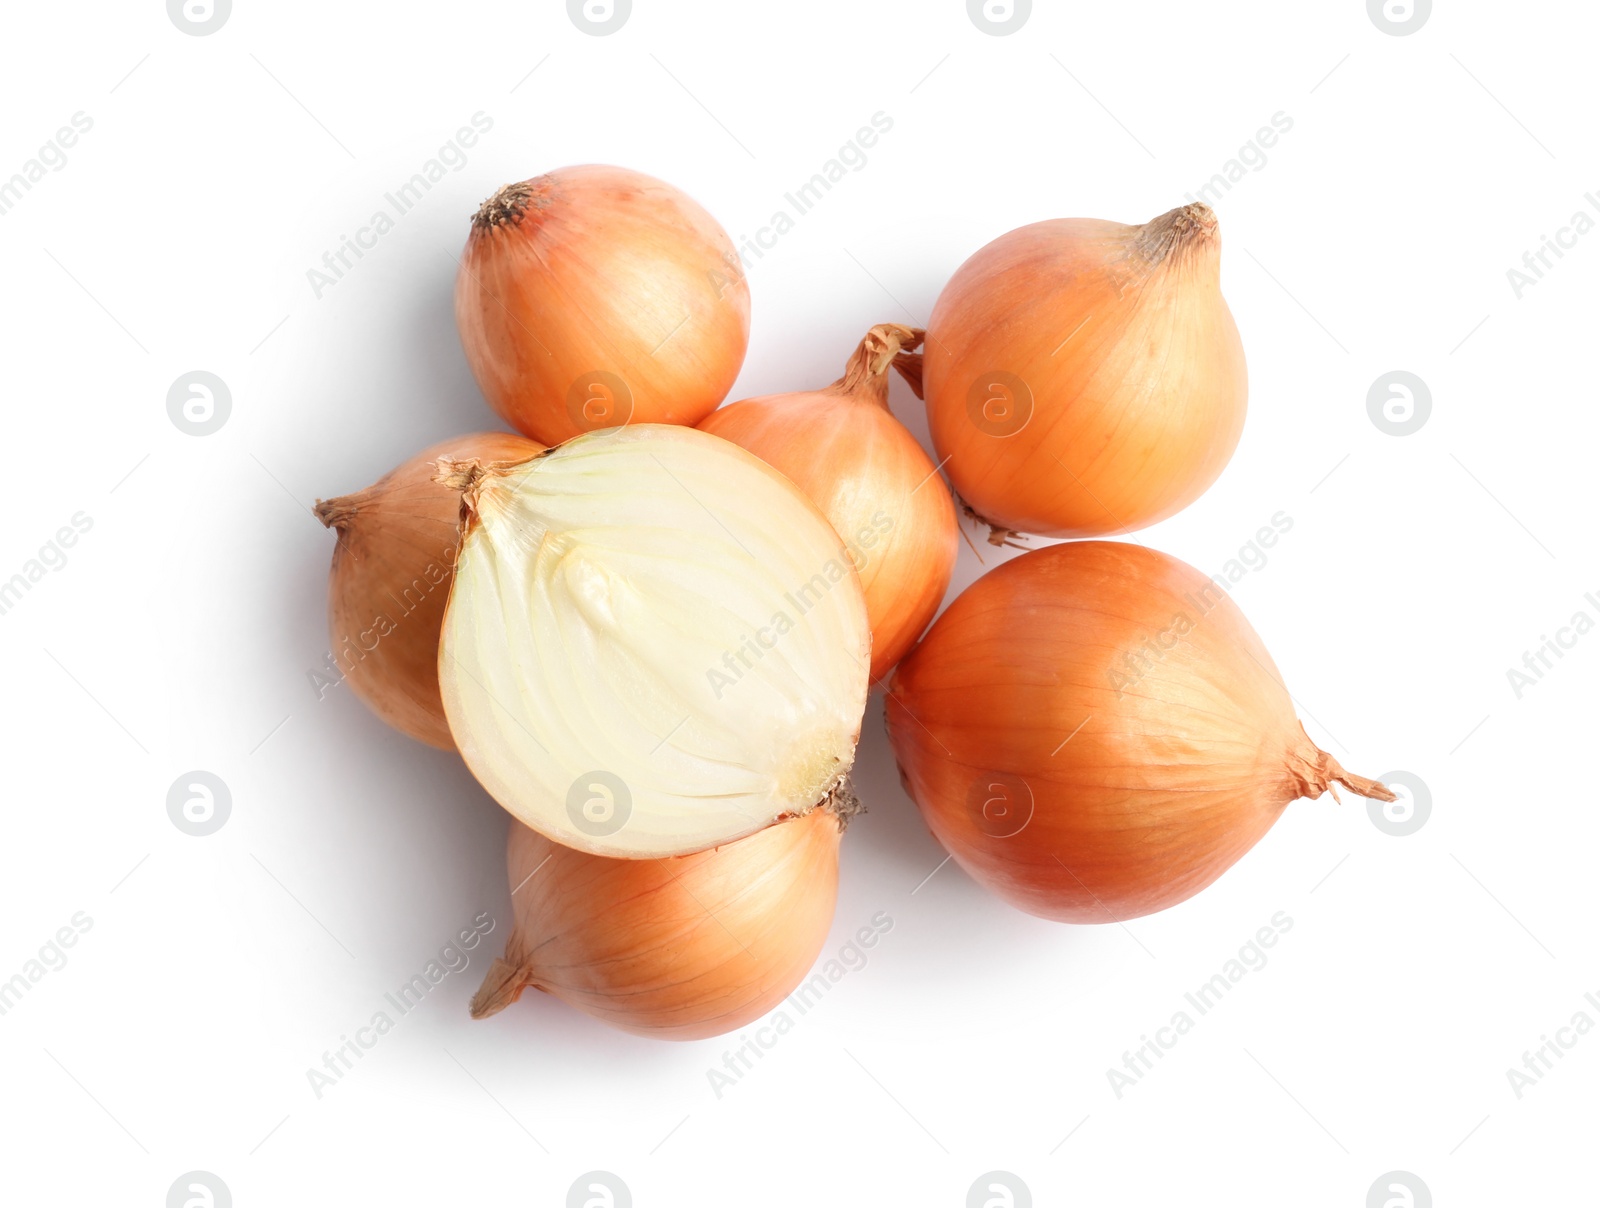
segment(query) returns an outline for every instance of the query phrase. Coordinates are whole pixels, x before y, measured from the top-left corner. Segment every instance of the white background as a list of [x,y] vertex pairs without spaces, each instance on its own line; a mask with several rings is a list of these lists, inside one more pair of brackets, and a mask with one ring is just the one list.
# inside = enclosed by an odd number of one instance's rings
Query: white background
[[[1600,590],[1593,536],[1594,322],[1600,234],[1586,236],[1519,301],[1506,273],[1600,189],[1592,121],[1592,6],[1442,1],[1415,35],[1381,33],[1358,0],[1313,3],[1045,3],[1010,37],[980,32],[959,2],[637,3],[618,34],[581,33],[557,1],[417,5],[240,0],[218,33],[186,36],[156,1],[8,6],[0,49],[0,179],[19,169],[78,110],[94,127],[0,222],[6,456],[0,578],[8,578],[80,510],[94,527],[0,623],[9,779],[0,860],[0,979],[12,976],[80,910],[93,927],[0,1021],[7,1201],[160,1206],[179,1173],[214,1171],[239,1204],[561,1204],[579,1173],[614,1171],[646,1205],[960,1204],[983,1171],[1012,1171],[1042,1204],[1362,1205],[1384,1171],[1413,1171],[1440,1205],[1577,1204],[1593,1192],[1599,1031],[1518,1099],[1505,1073],[1600,993],[1594,922],[1594,679],[1600,636],[1590,636],[1519,700],[1505,673]],[[572,162],[618,162],[670,180],[748,236],[879,110],[894,128],[752,271],[753,340],[733,397],[827,383],[872,322],[925,322],[939,288],[965,256],[1012,226],[1059,215],[1143,221],[1197,189],[1281,110],[1294,127],[1220,203],[1224,285],[1250,357],[1251,413],[1237,456],[1203,500],[1136,538],[1214,573],[1280,509],[1294,528],[1234,593],[1280,664],[1312,737],[1358,773],[1410,770],[1431,788],[1432,817],[1411,837],[1385,835],[1358,800],[1299,802],[1240,864],[1194,901],[1126,926],[1070,927],[1027,918],[977,888],[942,855],[897,783],[874,699],[856,777],[871,811],[847,835],[832,953],[879,910],[895,923],[873,954],[719,1100],[706,1076],[738,1038],[675,1045],[623,1036],[539,995],[481,1024],[465,1008],[491,953],[481,949],[318,1100],[305,1075],[481,910],[508,924],[501,814],[456,760],[387,731],[342,687],[319,702],[307,677],[326,652],[325,575],[333,541],[307,510],[315,498],[357,489],[435,439],[494,424],[457,346],[450,291],[470,212],[499,185]],[[337,285],[316,298],[305,274],[480,109],[494,130]],[[1121,1099],[1106,1075],[1279,910],[1295,922],[1276,950]],[[232,789],[233,815],[215,836],[191,838],[167,820],[167,788],[190,769],[211,770]],[[233,393],[227,425],[198,439],[168,421],[166,389],[193,368],[218,373]],[[1394,438],[1367,417],[1368,386],[1394,368],[1426,380],[1434,408],[1421,432]],[[895,411],[925,439],[919,405],[896,383]],[[982,570],[964,548],[954,591]]]

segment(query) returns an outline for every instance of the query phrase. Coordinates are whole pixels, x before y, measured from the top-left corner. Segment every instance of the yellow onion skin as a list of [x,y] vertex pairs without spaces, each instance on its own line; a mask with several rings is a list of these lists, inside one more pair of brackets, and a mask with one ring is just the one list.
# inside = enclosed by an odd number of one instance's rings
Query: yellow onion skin
[[459,545],[460,493],[434,481],[439,458],[476,459],[489,463],[521,463],[543,451],[543,445],[510,433],[482,432],[445,440],[415,456],[366,489],[348,496],[318,501],[315,514],[337,534],[329,581],[329,626],[333,660],[355,694],[382,720],[411,737],[440,749],[456,749],[443,709],[437,669],[439,639]]
[[474,1019],[494,1014],[517,1000],[525,988],[539,989],[618,1029],[651,1037],[686,1040],[717,1036],[745,1025],[769,1012],[793,991],[816,960],[831,926],[837,893],[840,822],[826,809],[777,823],[736,842],[693,855],[652,859],[619,859],[578,852],[550,840],[513,819],[507,857],[515,923],[503,958],[495,961],[470,1007]]
[[508,424],[551,446],[583,432],[635,422],[695,425],[720,404],[737,377],[748,345],[750,295],[733,243],[713,218],[684,192],[646,175],[614,166],[584,165],[560,169],[502,189],[475,214],[455,287],[455,313],[463,349],[484,396]]
[[825,514],[850,553],[864,588],[873,641],[870,677],[875,683],[891,670],[932,620],[947,590],[957,555],[958,533],[954,507],[931,459],[888,408],[887,370],[897,355],[921,342],[921,331],[886,323],[872,328],[848,363],[845,376],[823,389],[745,399],[719,408],[698,427],[738,444],[784,474]]
[[1198,498],[1222,472],[1240,439],[1246,411],[1247,379],[1243,346],[1220,289],[1220,240],[1215,217],[1205,205],[1194,203],[1138,226],[1086,219],[1051,220],[1019,228],[991,242],[963,264],[940,294],[929,322],[923,373],[933,443],[957,492],[981,517],[1000,530],[1059,537],[1088,537],[1135,531],[1170,516]]
[[1319,796],[1335,782],[1365,796],[1393,799],[1384,785],[1348,773],[1309,740],[1269,653],[1224,588],[1178,559],[1135,545],[1092,540],[1037,549],[992,570],[958,597],[894,674],[887,697],[887,724],[903,784],[939,841],[976,880],[1019,909],[1050,919],[1081,923],[1128,920],[1180,903],[1216,880],[1262,837],[1292,799]]

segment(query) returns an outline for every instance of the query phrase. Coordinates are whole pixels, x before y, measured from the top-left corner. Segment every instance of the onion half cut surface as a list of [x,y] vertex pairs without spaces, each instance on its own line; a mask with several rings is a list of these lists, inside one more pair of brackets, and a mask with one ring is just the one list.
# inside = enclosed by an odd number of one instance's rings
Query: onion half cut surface
[[637,858],[693,853],[726,843],[827,803],[842,787],[852,764],[867,695],[871,642],[864,596],[848,555],[825,517],[784,476],[728,441],[684,427],[634,424],[582,436],[518,467],[441,462],[440,478],[462,491],[465,535],[442,633],[439,669],[445,712],[459,750],[479,781],[515,818],[559,843],[593,854]]

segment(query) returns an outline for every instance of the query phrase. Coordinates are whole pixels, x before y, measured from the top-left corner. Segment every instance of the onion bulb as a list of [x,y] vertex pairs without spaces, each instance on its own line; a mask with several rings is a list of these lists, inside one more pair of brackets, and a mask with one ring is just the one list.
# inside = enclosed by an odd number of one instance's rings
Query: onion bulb
[[933,618],[948,586],[957,553],[958,535],[953,505],[929,458],[913,436],[889,411],[887,372],[899,354],[920,344],[922,332],[895,324],[873,326],[849,360],[843,377],[823,389],[748,399],[719,408],[698,426],[736,443],[784,473],[824,512],[852,555],[864,589],[873,638],[871,677],[875,682],[895,665]]
[[586,165],[562,169],[500,189],[475,214],[454,290],[457,325],[468,363],[489,403],[515,429],[550,445],[587,431],[634,422],[696,424],[722,402],[741,368],[749,335],[749,292],[734,246],[718,223],[685,193],[652,177],[615,166]]
[[852,766],[866,695],[871,642],[863,593],[849,558],[824,516],[781,474],[731,443],[687,427],[632,425],[581,436],[516,469],[465,463],[444,467],[443,478],[462,492],[466,531],[442,633],[439,668],[445,712],[459,750],[481,783],[512,815],[557,843],[599,855],[637,857],[689,854],[749,835],[786,816],[810,812],[837,790]]
[[525,462],[543,447],[515,434],[484,432],[447,440],[410,459],[369,488],[347,496],[318,501],[314,513],[337,534],[329,585],[330,666],[325,682],[335,682],[342,673],[354,691],[383,721],[414,738],[445,750],[454,746],[443,711],[437,669],[439,635],[452,578],[458,540],[460,496],[434,480],[440,457],[476,459],[488,464]]
[[794,989],[814,962],[826,938],[834,912],[842,819],[820,810],[704,853],[658,860],[620,860],[576,852],[512,821],[507,862],[513,894],[514,924],[503,959],[495,960],[470,1006],[474,1019],[499,1012],[530,987],[542,990],[615,1027],[659,1038],[696,1039],[728,1032],[766,1014]]
[[1384,785],[1349,773],[1307,737],[1272,659],[1223,586],[1176,559],[1139,546],[1099,541],[1065,544],[1034,550],[987,573],[956,599],[896,671],[887,696],[887,723],[903,783],[939,841],[975,879],[1018,908],[1048,918],[1082,923],[1131,919],[1182,902],[1215,880],[1262,837],[1292,799],[1319,796],[1337,783],[1363,796],[1393,800]]
[[1090,219],[1052,220],[1025,226],[993,240],[964,263],[939,295],[929,324],[922,373],[933,443],[960,497],[995,530],[990,539],[1000,543],[1011,532],[1076,538],[1132,531],[1170,516],[1196,499],[1221,473],[1239,440],[1246,412],[1246,362],[1236,326],[1220,291],[1220,241],[1215,216],[1206,205],[1192,203],[1137,227]]

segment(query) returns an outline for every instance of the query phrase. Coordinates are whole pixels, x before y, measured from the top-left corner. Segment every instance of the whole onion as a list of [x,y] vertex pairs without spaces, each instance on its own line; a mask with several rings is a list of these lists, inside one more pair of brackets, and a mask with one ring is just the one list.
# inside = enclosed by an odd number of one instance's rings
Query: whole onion
[[1131,919],[1181,902],[1211,883],[1255,844],[1296,797],[1317,797],[1337,783],[1363,796],[1393,800],[1384,785],[1349,773],[1307,737],[1271,657],[1223,587],[1176,558],[1134,545],[1091,540],[1037,549],[992,570],[961,594],[896,670],[887,697],[887,724],[903,783],[937,838],[975,879],[1018,908],[1043,917],[1083,923]]
[[1082,538],[1136,530],[1173,514],[1201,495],[1229,461],[1244,425],[1247,391],[1245,359],[1238,332],[1220,290],[1220,240],[1215,217],[1207,206],[1193,203],[1137,227],[1090,219],[1051,220],[1019,228],[991,242],[962,264],[937,299],[927,330],[923,384],[934,446],[959,495],[1004,540],[1007,531]]
[[521,463],[542,451],[541,445],[511,433],[485,432],[445,440],[410,459],[370,487],[350,495],[318,501],[314,512],[337,535],[329,581],[330,683],[341,673],[354,691],[382,720],[414,738],[444,750],[454,747],[441,702],[437,664],[440,631],[453,578],[459,538],[460,495],[435,481],[439,458],[475,459],[494,465]]
[[494,962],[470,1007],[474,1019],[491,1015],[511,1004],[528,988],[540,989],[615,1027],[640,1034],[673,1039],[698,1039],[731,1031],[767,1013],[794,990],[814,962],[829,931],[835,904],[842,814],[818,810],[716,849],[688,856],[651,860],[616,859],[576,852],[512,821],[507,858],[515,919],[504,957]]
[[561,169],[500,189],[475,214],[456,283],[455,310],[459,334],[469,365],[490,404],[512,427],[549,445],[582,433],[628,423],[697,424],[723,400],[740,370],[749,338],[749,291],[733,244],[713,218],[684,192],[642,173],[611,166],[586,165]]

